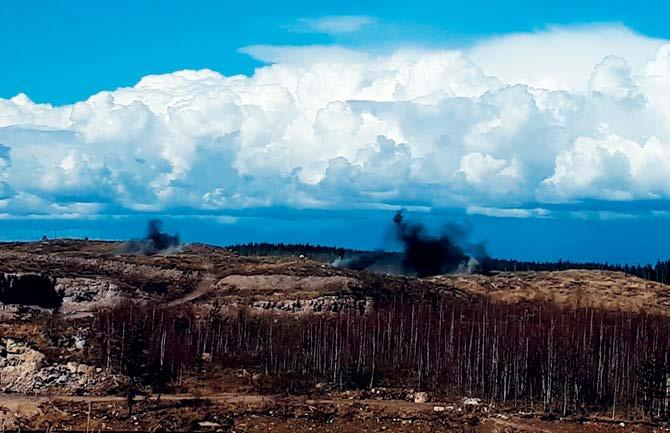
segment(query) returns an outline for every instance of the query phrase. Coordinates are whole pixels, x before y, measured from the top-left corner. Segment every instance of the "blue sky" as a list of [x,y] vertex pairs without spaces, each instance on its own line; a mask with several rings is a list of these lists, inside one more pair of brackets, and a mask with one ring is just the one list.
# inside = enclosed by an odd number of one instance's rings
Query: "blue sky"
[[[237,51],[242,47],[255,44],[302,45],[341,42],[354,46],[388,44],[423,44],[443,46],[465,43],[496,34],[534,31],[550,25],[567,25],[601,23],[621,23],[638,32],[653,37],[670,38],[670,3],[662,1],[640,1],[633,5],[626,0],[541,2],[527,0],[505,1],[418,1],[409,5],[404,1],[351,1],[329,2],[299,1],[174,1],[89,1],[83,0],[55,1],[26,0],[22,1],[5,1],[0,4],[0,48],[5,57],[0,77],[0,97],[11,97],[20,92],[26,93],[35,101],[59,104],[76,102],[100,91],[134,84],[144,75],[171,72],[182,69],[210,68],[227,75],[252,73],[261,63]],[[286,31],[302,19],[339,15],[356,15],[373,17],[381,22],[362,34],[333,35]]]
[[238,2],[194,1],[122,2],[7,1],[0,3],[0,233],[1,239],[33,239],[58,229],[61,235],[121,238],[141,233],[144,219],[158,215],[187,239],[221,243],[268,240],[328,243],[361,248],[398,247],[388,243],[388,224],[395,209],[405,208],[436,231],[449,220],[473,226],[472,238],[486,241],[495,256],[545,260],[558,258],[639,262],[670,256],[663,245],[670,244],[670,126],[670,4],[666,2],[584,1],[416,2]]
[[[458,223],[467,228],[473,241],[484,241],[489,254],[499,257],[546,261],[565,259],[614,263],[653,263],[660,257],[667,257],[668,233],[667,220],[653,219],[632,223],[626,220],[602,220],[494,218],[476,215],[468,216],[453,212],[430,214],[417,214],[409,212],[408,217],[426,224],[432,233],[439,233],[446,221]],[[345,213],[293,212],[281,215],[263,213],[234,220],[229,217],[223,219],[182,216],[160,215],[166,231],[179,234],[183,240],[226,245],[249,242],[287,242],[345,246],[350,248],[398,250],[402,247],[392,238],[392,212],[349,212]],[[156,215],[129,215],[116,218],[35,220],[28,222],[17,220],[0,221],[0,240],[15,240],[30,241],[40,239],[42,235],[64,237],[122,240],[144,236],[147,219]]]

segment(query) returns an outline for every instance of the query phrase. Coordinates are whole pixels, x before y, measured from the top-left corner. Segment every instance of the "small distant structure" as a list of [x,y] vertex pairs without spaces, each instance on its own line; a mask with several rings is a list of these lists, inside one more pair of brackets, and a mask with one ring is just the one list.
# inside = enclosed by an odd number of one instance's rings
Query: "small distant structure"
[[48,238],[46,234],[44,234],[41,239],[42,242],[48,241]]

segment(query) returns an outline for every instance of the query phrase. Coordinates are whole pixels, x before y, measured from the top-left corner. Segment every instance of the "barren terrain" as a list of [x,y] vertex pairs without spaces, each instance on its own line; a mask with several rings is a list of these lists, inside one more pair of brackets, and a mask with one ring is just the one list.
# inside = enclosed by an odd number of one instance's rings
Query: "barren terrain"
[[443,284],[450,289],[456,288],[473,295],[479,295],[487,297],[494,301],[513,303],[540,301],[578,308],[601,308],[614,311],[627,311],[666,315],[670,314],[670,286],[627,275],[621,272],[576,270],[549,272],[503,272],[492,276],[474,275],[452,275],[433,277],[429,280]]
[[[14,429],[181,431],[360,431],[567,432],[664,431],[663,427],[635,413],[551,414],[539,403],[509,401],[503,404],[449,392],[422,393],[408,386],[397,388],[390,386],[343,390],[341,383],[317,383],[301,392],[278,392],[273,376],[260,366],[251,370],[232,367],[213,369],[195,366],[190,373],[180,373],[163,393],[147,391],[135,396],[135,413],[128,415],[125,374],[102,360],[97,337],[92,333],[100,312],[128,302],[192,311],[195,319],[240,310],[259,315],[287,316],[363,314],[392,298],[394,303],[441,304],[456,301],[467,304],[482,302],[510,304],[541,302],[572,309],[583,308],[668,315],[669,287],[619,273],[596,271],[535,272],[502,273],[494,275],[449,275],[422,279],[355,272],[298,257],[280,258],[239,256],[221,248],[198,244],[185,246],[177,253],[150,256],[119,254],[120,243],[60,240],[35,243],[10,243],[0,246],[0,273],[15,278],[14,289],[22,284],[25,275],[41,275],[40,281],[63,295],[58,312],[26,302],[2,305],[0,329],[0,411],[5,428]],[[211,362],[211,354],[203,348],[201,363]]]

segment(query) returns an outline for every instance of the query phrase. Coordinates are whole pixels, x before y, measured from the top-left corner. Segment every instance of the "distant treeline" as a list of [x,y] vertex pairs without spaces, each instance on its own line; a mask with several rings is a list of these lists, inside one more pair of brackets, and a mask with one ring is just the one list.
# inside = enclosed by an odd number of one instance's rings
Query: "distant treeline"
[[297,244],[269,243],[264,242],[260,243],[254,243],[238,244],[227,246],[226,248],[241,255],[248,256],[261,256],[284,257],[298,256],[302,255],[316,261],[331,263],[338,259],[345,259],[355,257],[370,252],[368,251],[317,245],[305,244]]
[[558,271],[572,269],[593,270],[616,271],[639,277],[644,279],[658,282],[666,284],[670,284],[670,260],[660,260],[654,265],[649,264],[643,265],[614,264],[591,262],[576,262],[560,260],[555,262],[539,262],[488,258],[483,261],[481,269],[482,272],[503,271],[517,272],[530,271]]
[[378,305],[370,312],[294,316],[270,314],[251,314],[243,309],[232,314],[198,317],[184,309],[163,309],[158,306],[121,304],[112,309],[96,313],[94,324],[99,361],[110,370],[126,372],[132,383],[159,388],[171,381],[196,373],[224,368],[245,369],[263,373],[266,391],[305,393],[322,381],[341,389],[367,389],[378,386],[403,387],[432,391],[441,394],[472,395],[487,401],[537,405],[547,411],[563,414],[575,414],[593,410],[634,415],[642,413],[663,419],[670,413],[666,379],[670,373],[670,320],[666,317],[591,309],[564,309],[551,304],[535,303],[520,305],[463,302],[446,299],[436,303],[412,302],[398,298]]
[[[665,284],[670,284],[670,260],[660,260],[654,265],[650,264],[642,265],[614,264],[591,262],[577,262],[561,260],[553,262],[521,261],[517,260],[489,258],[481,259],[480,267],[476,270],[481,273],[487,273],[499,271],[519,272],[526,271],[556,271],[572,269],[616,271]],[[241,255],[286,257],[302,255],[313,260],[329,263],[339,260],[352,259],[371,252],[369,251],[305,244],[263,243],[234,244],[227,248]],[[395,256],[402,256],[400,252],[386,252],[390,260]]]

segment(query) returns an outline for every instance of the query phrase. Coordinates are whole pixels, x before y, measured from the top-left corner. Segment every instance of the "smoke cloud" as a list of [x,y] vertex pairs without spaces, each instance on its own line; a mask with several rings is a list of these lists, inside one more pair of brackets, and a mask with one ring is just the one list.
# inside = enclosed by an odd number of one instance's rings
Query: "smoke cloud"
[[393,219],[398,239],[404,243],[404,256],[401,262],[406,273],[415,274],[420,277],[449,273],[453,273],[470,259],[460,247],[456,245],[447,233],[437,237],[430,236],[422,224],[407,222],[402,212],[397,212]]
[[142,239],[129,241],[123,244],[119,252],[123,254],[131,254],[152,255],[162,253],[170,253],[179,251],[181,244],[179,234],[171,235],[162,231],[162,221],[156,219],[148,220],[147,229],[147,235]]
[[334,265],[356,270],[366,270],[371,272],[410,275],[424,277],[443,274],[460,273],[470,273],[481,270],[481,265],[488,256],[483,243],[469,243],[468,238],[468,232],[464,227],[451,223],[446,225],[439,236],[431,235],[423,224],[415,222],[408,221],[402,211],[398,211],[393,218],[393,228],[395,236],[403,245],[403,253],[397,253],[378,251],[343,260],[336,261]]

